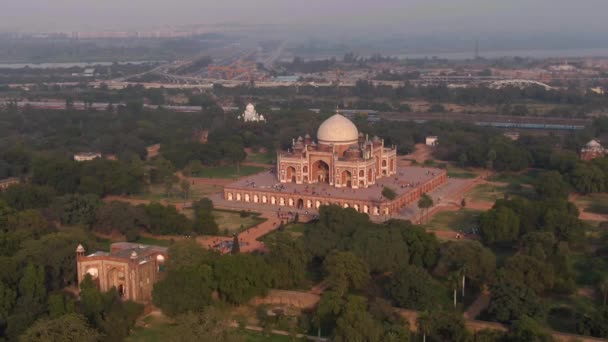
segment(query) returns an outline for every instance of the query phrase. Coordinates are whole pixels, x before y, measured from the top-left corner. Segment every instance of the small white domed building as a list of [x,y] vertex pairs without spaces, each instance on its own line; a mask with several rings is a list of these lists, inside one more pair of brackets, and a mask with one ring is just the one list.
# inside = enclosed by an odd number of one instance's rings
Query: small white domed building
[[606,155],[606,150],[600,143],[598,139],[593,139],[586,144],[580,151],[580,159],[587,161],[592,160],[596,158],[602,157]]
[[249,103],[246,107],[246,108],[242,115],[239,116],[239,119],[241,119],[246,122],[264,122],[266,121],[265,117],[261,114],[257,113],[253,104]]
[[318,129],[316,142],[307,134],[304,138],[300,137],[293,140],[291,149],[277,153],[277,179],[282,183],[311,184],[327,184],[339,188],[366,188],[375,184],[377,179],[390,176],[396,174],[396,162],[397,154],[396,147],[385,147],[382,139],[375,137],[371,139],[359,132],[353,122],[339,114],[335,114],[322,123]]

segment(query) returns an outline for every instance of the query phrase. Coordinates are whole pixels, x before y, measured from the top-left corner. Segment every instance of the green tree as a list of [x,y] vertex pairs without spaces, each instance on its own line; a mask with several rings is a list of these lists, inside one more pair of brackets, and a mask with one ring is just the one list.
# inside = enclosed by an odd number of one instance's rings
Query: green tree
[[567,197],[569,190],[569,186],[565,181],[560,173],[556,171],[547,171],[539,175],[534,185],[536,191],[540,197],[547,198],[563,198]]
[[433,199],[425,193],[423,193],[418,202],[418,207],[422,212],[426,210],[427,216],[427,221],[428,219],[428,211],[434,204]]
[[224,255],[216,261],[214,267],[214,276],[217,282],[217,287],[220,294],[221,298],[230,303],[237,304],[242,304],[257,296],[261,296],[266,294],[271,283],[271,271],[268,266],[264,261],[262,257],[248,254]]
[[213,277],[213,270],[209,265],[202,264],[193,267],[183,268],[175,270],[170,269],[165,278],[155,284],[152,292],[154,304],[164,311],[167,315],[174,316],[191,311],[200,312],[211,303],[211,297],[215,284]]
[[102,203],[98,196],[93,194],[81,195],[75,194],[77,195],[67,195],[56,198],[52,206],[52,208],[63,225],[74,225],[79,224],[87,226],[91,226],[94,222],[96,213]]
[[518,239],[520,228],[520,220],[516,213],[512,210],[506,207],[500,207],[491,209],[491,210],[480,215],[480,233],[485,243],[492,245],[504,243],[510,243]]
[[387,285],[386,290],[390,297],[399,307],[417,310],[426,310],[435,309],[441,306],[448,301],[446,295],[448,291],[444,288],[423,269],[415,266],[407,266],[395,272]]
[[379,273],[392,272],[410,263],[410,250],[406,239],[404,236],[407,229],[402,229],[398,227],[388,227],[383,225],[372,229],[358,229],[352,237],[350,249],[357,255],[361,257],[370,268],[370,271]]
[[384,186],[381,194],[386,198],[389,200],[391,200],[395,199],[397,195],[395,191],[391,188],[387,186]]
[[324,262],[324,268],[327,275],[326,279],[330,288],[334,291],[343,296],[351,289],[355,289],[355,290],[363,288],[370,279],[368,267],[359,257],[350,252],[336,252],[329,255]]
[[110,234],[113,232],[119,232],[125,235],[128,241],[136,241],[139,235],[139,230],[147,230],[149,223],[148,218],[142,208],[131,206],[129,203],[115,201],[114,202],[108,203],[99,208],[97,212],[94,227],[95,230],[105,234]]
[[16,213],[8,217],[7,226],[12,230],[29,236],[34,238],[38,238],[44,234],[51,231],[49,222],[43,216],[40,211],[33,209],[28,209]]
[[337,342],[353,342],[382,341],[383,331],[382,325],[370,314],[365,309],[347,307],[346,311],[336,320],[336,327],[333,340]]
[[176,270],[188,269],[196,267],[200,264],[212,265],[217,259],[219,255],[216,251],[207,249],[204,248],[193,239],[189,239],[187,240],[179,241],[173,244],[169,248],[168,253],[170,257],[167,261],[167,265],[166,269],[170,272]]
[[54,192],[52,188],[45,186],[39,186],[28,184],[16,184],[18,185],[13,185],[7,188],[1,195],[4,201],[12,208],[16,210],[35,209],[44,208],[48,207],[51,202],[54,195]]
[[600,168],[592,164],[578,163],[570,175],[570,182],[576,191],[582,194],[586,194],[605,191],[605,175]]
[[233,241],[231,250],[231,254],[239,254],[240,252],[240,245],[238,237],[239,236],[235,233],[233,236]]
[[191,187],[190,183],[187,179],[183,179],[180,183],[180,188],[182,192],[184,199],[188,199],[190,193],[190,189]]
[[49,341],[60,342],[72,342],[76,341],[89,342],[96,342],[100,341],[101,336],[96,330],[88,326],[86,320],[83,316],[75,314],[69,314],[51,319],[43,319],[38,321],[24,332],[18,340],[28,342],[45,342]]
[[63,293],[56,293],[58,294],[53,294],[49,296],[48,301],[48,306],[49,318],[53,319],[57,318],[66,314],[70,314],[75,312],[75,304],[73,300],[68,296]]
[[425,319],[420,325],[424,326],[423,332],[424,330],[433,341],[452,341],[456,342],[463,341],[468,341],[469,337],[469,333],[466,329],[463,316],[459,313],[451,311],[430,311]]
[[2,333],[4,326],[9,315],[14,307],[16,303],[17,297],[17,292],[3,281],[0,281],[0,334]]
[[552,265],[532,257],[520,254],[512,257],[507,260],[503,269],[504,275],[506,277],[513,281],[521,283],[534,290],[537,294],[541,294],[546,291],[552,289],[555,281],[555,273]]
[[192,223],[184,214],[180,213],[174,205],[169,205],[165,206],[156,202],[154,202],[148,205],[141,206],[145,213],[149,221],[149,231],[154,234],[169,234],[186,235],[192,233]]
[[489,282],[493,278],[496,268],[496,258],[493,252],[476,241],[451,241],[442,245],[440,251],[440,257],[433,273],[444,277],[450,274],[459,273],[462,280],[463,290],[466,283],[466,278],[472,281],[475,285],[480,286]]
[[303,284],[306,279],[306,275],[308,262],[308,258],[300,240],[294,240],[287,234],[281,233],[276,235],[276,238],[266,244],[270,251],[265,256],[266,261],[273,273],[273,288],[288,289],[295,288]]
[[499,277],[492,287],[490,304],[488,308],[488,313],[498,321],[506,323],[519,319],[524,316],[539,318],[544,315],[543,306],[540,299],[536,294],[534,290],[521,283],[512,280],[502,276]]
[[215,220],[215,218],[213,215],[213,203],[208,198],[204,198],[194,203],[193,202],[194,217],[193,228],[194,232],[198,234],[213,235],[217,235],[219,232],[219,227]]
[[188,342],[192,341],[211,342],[240,342],[244,340],[234,333],[233,329],[229,325],[229,320],[220,312],[214,307],[210,306],[199,312],[189,312],[176,317],[175,333],[173,333],[169,336],[165,336],[167,340],[173,342]]
[[554,338],[537,322],[533,319],[529,317],[524,315],[519,319],[513,322],[512,326],[512,330],[509,336],[510,340],[517,341],[546,342],[550,342],[554,341]]

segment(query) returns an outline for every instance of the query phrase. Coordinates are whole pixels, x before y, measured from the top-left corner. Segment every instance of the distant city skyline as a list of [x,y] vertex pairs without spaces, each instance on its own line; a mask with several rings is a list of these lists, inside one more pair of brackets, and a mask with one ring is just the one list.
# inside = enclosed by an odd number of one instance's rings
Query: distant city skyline
[[318,32],[331,28],[351,33],[402,34],[471,34],[479,32],[487,33],[564,32],[588,33],[597,34],[608,30],[608,22],[603,17],[608,11],[608,0],[582,0],[577,2],[568,0],[509,0],[377,0],[372,2],[361,0],[309,0],[305,1],[283,0],[225,0],[220,2],[207,0],[131,0],[127,1],[111,0],[84,2],[80,0],[4,0],[0,8],[0,31],[66,31],[147,29],[157,27],[180,25],[258,25],[267,24],[281,26],[292,32]]

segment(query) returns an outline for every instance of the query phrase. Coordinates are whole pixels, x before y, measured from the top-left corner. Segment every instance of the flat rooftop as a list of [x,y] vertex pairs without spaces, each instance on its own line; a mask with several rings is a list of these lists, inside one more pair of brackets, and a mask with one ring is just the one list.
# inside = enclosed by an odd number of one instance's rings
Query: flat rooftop
[[399,196],[412,190],[439,175],[443,170],[437,168],[406,166],[400,166],[396,175],[385,177],[377,180],[375,184],[367,188],[358,189],[342,188],[336,188],[327,184],[307,184],[281,183],[276,179],[276,174],[267,171],[250,176],[242,178],[235,182],[225,186],[226,189],[236,189],[257,190],[287,195],[291,194],[324,196],[338,199],[339,198],[351,200],[363,200],[380,202],[389,201],[382,196],[381,192],[385,186],[392,188]]

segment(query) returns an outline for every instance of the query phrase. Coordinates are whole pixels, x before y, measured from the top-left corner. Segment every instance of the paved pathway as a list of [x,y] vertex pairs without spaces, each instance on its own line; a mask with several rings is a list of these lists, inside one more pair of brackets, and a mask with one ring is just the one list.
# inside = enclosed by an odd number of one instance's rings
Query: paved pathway
[[[263,242],[258,240],[275,230],[279,228],[281,221],[277,216],[276,213],[267,212],[263,212],[261,216],[265,221],[240,233],[238,237],[240,244],[240,252],[266,251],[266,248]],[[197,242],[207,248],[212,248],[222,242],[232,241],[233,237],[209,236],[196,237]],[[301,222],[307,222],[307,216],[302,216]],[[225,248],[221,253],[228,253],[231,251]]]

